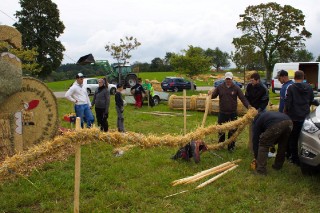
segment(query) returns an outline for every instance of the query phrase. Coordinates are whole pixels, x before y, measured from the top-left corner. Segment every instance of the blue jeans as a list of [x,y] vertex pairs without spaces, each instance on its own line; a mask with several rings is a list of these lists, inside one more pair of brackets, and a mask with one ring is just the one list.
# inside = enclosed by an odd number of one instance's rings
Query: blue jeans
[[81,118],[81,126],[83,129],[84,116],[87,124],[87,126],[89,129],[92,125],[94,121],[94,118],[90,108],[88,104],[84,104],[80,105],[75,105],[75,110],[76,116]]

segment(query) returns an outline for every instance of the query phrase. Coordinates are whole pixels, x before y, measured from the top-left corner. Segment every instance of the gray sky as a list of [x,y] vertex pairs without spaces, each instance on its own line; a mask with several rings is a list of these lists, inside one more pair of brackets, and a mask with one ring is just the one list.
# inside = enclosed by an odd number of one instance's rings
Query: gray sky
[[[177,53],[191,45],[203,47],[203,49],[219,47],[221,50],[229,53],[234,50],[232,39],[241,35],[241,31],[236,29],[236,25],[240,20],[239,15],[243,13],[247,6],[270,2],[270,1],[241,0],[237,1],[231,0],[138,0],[53,0],[57,5],[60,12],[60,19],[64,24],[66,28],[63,35],[59,38],[66,48],[63,63],[75,63],[81,56],[92,53],[96,59],[107,59],[111,63],[115,62],[109,53],[105,51],[105,45],[109,42],[118,44],[121,37],[132,36],[138,39],[142,44],[138,49],[132,51],[131,63],[136,61],[149,63],[156,57],[164,58],[166,52],[173,52]],[[281,0],[276,2],[282,5],[287,4],[303,11],[306,20],[305,25],[307,30],[313,34],[311,39],[306,42],[307,50],[311,51],[316,58],[320,53],[320,9],[318,0]],[[14,15],[16,11],[21,9],[18,0],[0,0],[0,24],[12,25],[15,21]]]

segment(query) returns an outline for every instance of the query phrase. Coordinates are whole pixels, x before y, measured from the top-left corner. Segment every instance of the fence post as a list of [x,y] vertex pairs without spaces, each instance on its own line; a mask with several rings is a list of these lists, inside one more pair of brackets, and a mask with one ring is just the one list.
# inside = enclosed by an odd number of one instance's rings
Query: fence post
[[[79,206],[80,188],[80,176],[81,158],[81,145],[79,144],[77,144],[75,148],[75,177],[74,184],[75,182],[74,189],[74,213],[79,213]],[[77,117],[76,120],[76,131],[82,130],[81,129],[81,121],[80,117]]]

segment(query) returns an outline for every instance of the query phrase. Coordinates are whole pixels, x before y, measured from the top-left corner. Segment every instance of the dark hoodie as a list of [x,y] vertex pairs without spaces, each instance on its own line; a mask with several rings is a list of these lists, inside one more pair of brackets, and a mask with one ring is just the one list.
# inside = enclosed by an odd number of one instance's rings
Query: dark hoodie
[[303,121],[310,112],[310,106],[314,99],[314,96],[313,91],[311,87],[308,83],[295,83],[291,85],[290,85],[287,90],[287,94],[285,100],[285,108],[284,112],[287,113],[290,118],[294,121]]

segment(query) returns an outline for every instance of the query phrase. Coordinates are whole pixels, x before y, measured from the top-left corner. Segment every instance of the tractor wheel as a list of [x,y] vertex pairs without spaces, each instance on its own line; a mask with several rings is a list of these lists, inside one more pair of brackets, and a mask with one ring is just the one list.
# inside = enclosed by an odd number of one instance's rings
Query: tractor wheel
[[137,76],[135,75],[128,75],[126,79],[126,84],[130,86],[131,87],[132,87],[137,84]]

